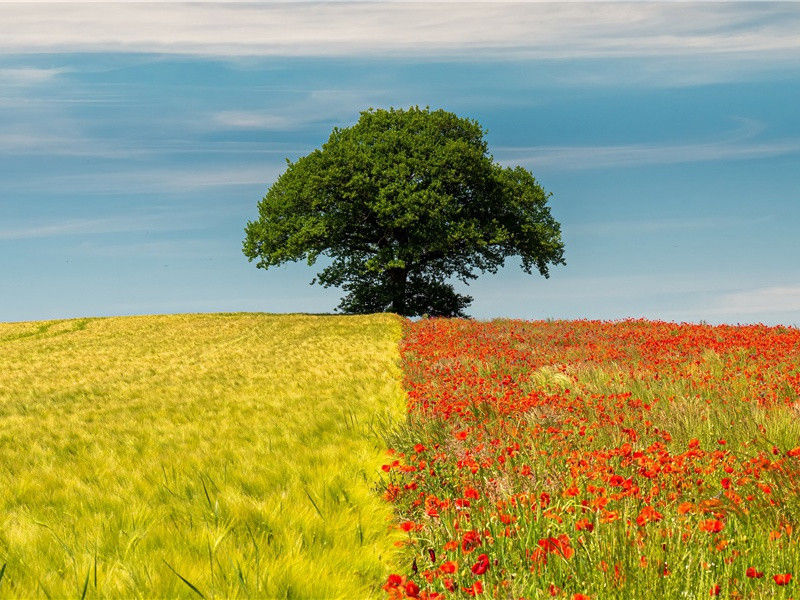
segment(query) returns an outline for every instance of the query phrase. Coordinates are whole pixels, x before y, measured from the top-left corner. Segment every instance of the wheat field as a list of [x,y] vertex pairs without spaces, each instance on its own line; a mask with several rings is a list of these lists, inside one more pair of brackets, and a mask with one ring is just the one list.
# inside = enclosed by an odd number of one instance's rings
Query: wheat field
[[401,319],[388,315],[358,317],[246,314],[213,314],[81,319],[0,325],[0,597],[144,598],[357,597],[380,595],[379,585],[391,569],[394,536],[386,532],[391,509],[376,492],[385,443],[382,433],[405,412],[396,350],[401,334]]

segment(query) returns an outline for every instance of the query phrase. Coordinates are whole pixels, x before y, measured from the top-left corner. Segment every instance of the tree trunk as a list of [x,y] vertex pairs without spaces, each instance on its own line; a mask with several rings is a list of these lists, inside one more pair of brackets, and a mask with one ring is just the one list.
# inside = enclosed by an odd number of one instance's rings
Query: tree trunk
[[391,302],[391,311],[400,315],[405,316],[406,310],[406,285],[408,272],[406,268],[396,267],[391,267],[388,271],[392,301]]

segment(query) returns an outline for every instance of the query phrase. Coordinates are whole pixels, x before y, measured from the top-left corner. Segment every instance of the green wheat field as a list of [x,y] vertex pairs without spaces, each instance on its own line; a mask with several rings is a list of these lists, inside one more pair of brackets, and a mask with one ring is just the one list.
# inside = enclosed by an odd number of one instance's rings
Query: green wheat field
[[0,325],[0,597],[98,598],[177,597],[320,597],[333,598],[377,596],[390,568],[396,535],[387,532],[392,508],[376,492],[386,440],[382,436],[405,412],[397,359],[402,320],[390,315],[357,317],[245,314],[103,318]]

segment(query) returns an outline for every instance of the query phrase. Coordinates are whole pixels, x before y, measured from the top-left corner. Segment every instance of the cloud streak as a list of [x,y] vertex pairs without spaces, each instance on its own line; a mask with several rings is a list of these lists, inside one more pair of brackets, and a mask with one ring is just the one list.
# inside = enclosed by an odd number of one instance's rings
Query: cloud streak
[[0,51],[8,53],[71,52],[143,52],[235,56],[273,55],[290,56],[431,56],[476,58],[476,52],[486,59],[496,55],[545,58],[770,54],[797,58],[800,53],[800,6],[790,3],[449,3],[358,2],[332,3],[303,2],[266,4],[197,3],[191,4],[154,3],[18,4],[0,4]]
[[713,311],[725,314],[736,314],[749,315],[763,313],[794,313],[795,318],[800,322],[800,286],[774,286],[741,291],[724,295],[721,300],[720,306]]
[[502,147],[494,149],[500,163],[511,165],[527,164],[537,168],[549,168],[553,170],[568,171],[615,167],[629,167],[727,160],[740,160],[766,158],[800,152],[800,139],[789,139],[762,141],[753,140],[763,128],[757,122],[741,119],[742,127],[718,140],[681,143],[641,143],[617,145]]
[[10,241],[67,236],[98,235],[102,234],[165,231],[175,231],[195,229],[199,226],[188,223],[185,216],[168,218],[162,215],[121,215],[111,217],[66,219],[59,222],[52,222],[34,226],[20,226],[0,229],[0,241]]
[[0,86],[28,86],[50,81],[65,71],[64,69],[54,69],[26,67],[20,68],[0,68]]

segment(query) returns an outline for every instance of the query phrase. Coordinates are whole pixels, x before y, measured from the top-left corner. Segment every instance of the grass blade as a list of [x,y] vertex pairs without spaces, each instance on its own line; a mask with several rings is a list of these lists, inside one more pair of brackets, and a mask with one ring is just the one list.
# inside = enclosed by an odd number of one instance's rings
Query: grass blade
[[206,598],[204,594],[194,585],[176,571],[166,560],[162,559],[165,565],[178,577],[191,589],[199,596],[204,599]]
[[81,596],[81,600],[85,599],[88,587],[89,580],[91,572],[91,568],[87,570],[87,572]]
[[314,500],[306,488],[303,488],[303,490],[306,495],[315,509],[316,511],[323,520],[324,521],[326,520],[323,514]]

